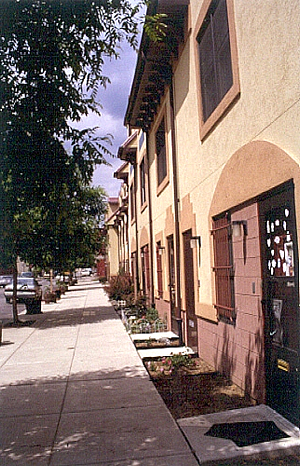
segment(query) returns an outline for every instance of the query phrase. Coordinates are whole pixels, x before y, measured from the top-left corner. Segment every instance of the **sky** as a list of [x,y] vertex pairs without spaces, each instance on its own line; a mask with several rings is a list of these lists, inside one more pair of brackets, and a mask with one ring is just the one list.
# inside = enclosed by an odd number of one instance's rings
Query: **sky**
[[[99,127],[99,135],[103,136],[109,133],[113,135],[113,145],[108,149],[116,156],[120,145],[127,139],[127,130],[124,126],[124,119],[126,111],[137,59],[137,53],[126,43],[122,44],[121,58],[117,60],[106,61],[103,74],[107,75],[110,79],[111,83],[107,85],[106,89],[101,89],[98,94],[102,107],[102,113],[100,118],[96,115],[89,115],[80,122],[86,127]],[[123,163],[119,158],[106,158],[111,164],[111,166],[100,165],[96,168],[93,179],[93,186],[100,186],[104,188],[109,197],[117,197],[121,186],[121,181],[114,178],[113,174]]]

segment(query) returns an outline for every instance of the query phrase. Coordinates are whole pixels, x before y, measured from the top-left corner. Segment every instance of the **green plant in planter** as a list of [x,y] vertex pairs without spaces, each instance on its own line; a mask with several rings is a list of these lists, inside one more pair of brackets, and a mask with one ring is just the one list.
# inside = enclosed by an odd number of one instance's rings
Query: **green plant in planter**
[[52,302],[56,303],[57,296],[55,292],[53,291],[51,292],[49,288],[46,288],[44,292],[44,299],[45,303],[49,303]]
[[178,354],[171,355],[172,365],[176,371],[177,370],[181,367],[183,366],[188,367],[190,367],[194,365],[194,362],[191,356],[192,355],[189,355],[180,353]]
[[159,317],[158,312],[155,308],[151,307],[146,310],[146,312],[145,317],[148,322],[152,323],[156,321]]
[[176,374],[178,371],[180,367],[192,367],[194,364],[194,362],[191,356],[192,355],[188,355],[180,353],[178,354],[171,354],[170,356],[161,358],[158,361],[158,367],[161,373],[172,375],[170,374]]
[[141,295],[135,300],[134,307],[136,315],[139,318],[143,318],[141,317],[145,316],[147,307],[146,308],[147,298],[145,295]]
[[148,360],[147,367],[150,371],[154,371],[153,372],[157,370],[157,365],[155,361],[151,360],[149,362]]
[[60,282],[59,282],[58,286],[61,293],[61,294],[65,294],[68,289],[68,285],[66,283]]

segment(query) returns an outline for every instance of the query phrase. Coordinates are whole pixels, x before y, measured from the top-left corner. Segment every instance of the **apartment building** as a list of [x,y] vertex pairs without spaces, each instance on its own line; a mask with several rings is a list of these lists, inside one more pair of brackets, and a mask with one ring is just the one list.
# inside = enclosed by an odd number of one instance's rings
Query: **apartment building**
[[107,241],[106,252],[106,276],[109,280],[112,276],[116,276],[121,271],[128,273],[129,271],[129,247],[128,243],[129,239],[128,216],[128,191],[127,187],[128,171],[128,164],[124,163],[115,173],[115,177],[124,181],[123,182],[118,197],[114,197],[108,198],[108,207],[105,219],[105,233]]
[[130,268],[135,280],[136,292],[146,294],[150,303],[155,305],[161,315],[167,317],[170,329],[181,334],[186,344],[194,348],[202,358],[227,375],[259,403],[268,403],[295,422],[299,422],[299,272],[298,245],[300,210],[300,134],[299,130],[300,60],[300,4],[298,0],[189,0],[157,0],[150,5],[149,13],[166,13],[167,31],[161,41],[151,42],[147,35],[143,36],[125,118],[130,135],[119,151],[119,156],[128,163],[129,241]]

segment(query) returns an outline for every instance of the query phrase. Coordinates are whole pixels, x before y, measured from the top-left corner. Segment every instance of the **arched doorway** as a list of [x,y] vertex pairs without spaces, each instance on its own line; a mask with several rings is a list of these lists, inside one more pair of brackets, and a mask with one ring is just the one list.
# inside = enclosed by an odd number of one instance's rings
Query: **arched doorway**
[[[299,283],[299,273],[297,237],[299,233],[300,204],[299,200],[300,182],[300,167],[288,154],[278,147],[265,141],[255,141],[241,148],[232,156],[223,169],[214,193],[210,211],[210,219],[214,218],[223,213],[228,213],[233,223],[247,226],[247,230],[241,230],[241,239],[233,238],[234,300],[236,304],[236,323],[234,329],[226,332],[223,325],[223,335],[219,332],[220,347],[229,348],[224,340],[228,334],[235,341],[232,352],[227,354],[227,364],[234,362],[239,369],[238,376],[250,394],[260,401],[266,402],[298,425],[300,413],[299,398],[300,348]],[[241,338],[242,344],[237,348]]]

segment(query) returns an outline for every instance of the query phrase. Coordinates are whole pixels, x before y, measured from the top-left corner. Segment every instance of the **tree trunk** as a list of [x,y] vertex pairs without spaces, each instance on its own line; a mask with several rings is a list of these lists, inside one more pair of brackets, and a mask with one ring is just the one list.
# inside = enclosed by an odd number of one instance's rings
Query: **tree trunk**
[[50,269],[50,292],[53,293],[53,269]]
[[13,288],[12,305],[13,319],[13,323],[16,324],[20,322],[18,317],[17,300],[17,277],[18,273],[17,268],[17,260],[14,261],[13,272]]

